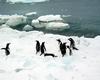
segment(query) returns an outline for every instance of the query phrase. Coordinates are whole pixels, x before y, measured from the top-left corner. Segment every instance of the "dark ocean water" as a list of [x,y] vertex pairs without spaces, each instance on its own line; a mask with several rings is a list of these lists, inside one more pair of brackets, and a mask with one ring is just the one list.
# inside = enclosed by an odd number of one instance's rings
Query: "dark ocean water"
[[94,37],[98,35],[100,35],[100,0],[51,0],[47,2],[33,3],[18,3],[14,4],[4,3],[0,3],[0,14],[7,14],[5,15],[10,14],[21,14],[25,15],[23,14],[30,12],[35,12],[33,11],[37,12],[37,14],[38,16],[50,14],[54,14],[67,15],[71,15],[71,17],[66,17],[64,18],[65,22],[69,23],[70,27],[71,28],[63,31],[49,31],[42,29],[41,30],[45,32],[55,33],[59,34],[68,35],[83,36],[83,35],[87,37]]

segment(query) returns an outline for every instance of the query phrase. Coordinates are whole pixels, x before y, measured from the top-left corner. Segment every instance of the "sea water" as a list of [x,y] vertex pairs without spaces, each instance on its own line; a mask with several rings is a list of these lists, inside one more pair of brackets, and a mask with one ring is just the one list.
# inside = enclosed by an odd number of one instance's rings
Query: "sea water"
[[[65,15],[64,18],[63,16],[65,22],[67,22],[70,26],[70,28],[68,29],[66,29],[62,31],[53,31],[42,29],[37,29],[41,31],[41,30],[47,33],[52,33],[65,35],[74,36],[79,36],[94,37],[98,35],[100,35],[100,26],[99,28],[100,24],[100,0],[92,0],[94,1],[88,0],[48,0],[50,1],[35,3],[13,3],[15,4],[7,3],[0,3],[0,14],[2,15],[6,14],[4,15],[20,14],[24,15],[26,13],[31,12],[35,12],[33,11],[37,12],[38,17],[39,16],[51,14],[57,15],[55,14],[64,15]],[[65,17],[67,16],[66,15],[70,15],[69,17]]]

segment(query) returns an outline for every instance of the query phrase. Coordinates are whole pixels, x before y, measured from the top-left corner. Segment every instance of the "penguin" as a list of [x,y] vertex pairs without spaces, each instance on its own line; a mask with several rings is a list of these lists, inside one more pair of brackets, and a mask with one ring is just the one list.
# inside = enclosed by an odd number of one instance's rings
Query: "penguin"
[[57,57],[59,57],[54,54],[50,53],[49,53],[46,53],[45,52],[44,57],[47,56]]
[[40,43],[37,39],[36,42],[36,55],[40,50]]
[[59,46],[60,52],[62,48],[62,43],[60,39],[57,39]]
[[41,52],[40,57],[43,53],[44,55],[45,50],[46,52],[45,44],[44,46],[45,42],[42,42],[41,46],[40,49],[41,47]]
[[58,43],[59,43],[59,47],[62,55],[63,58],[66,53],[66,42],[62,43],[60,39],[57,39]]
[[64,57],[66,54],[66,43],[65,41],[62,45],[61,50],[62,57]]
[[67,47],[69,50],[69,55],[71,56],[72,55],[72,51],[70,47],[68,45]]
[[6,48],[0,48],[4,50],[5,50],[6,56],[10,55],[10,50],[9,45],[12,43],[7,43],[6,46]]
[[75,41],[71,38],[67,39],[70,41],[70,48],[72,48],[74,50],[79,50],[79,49],[75,47]]

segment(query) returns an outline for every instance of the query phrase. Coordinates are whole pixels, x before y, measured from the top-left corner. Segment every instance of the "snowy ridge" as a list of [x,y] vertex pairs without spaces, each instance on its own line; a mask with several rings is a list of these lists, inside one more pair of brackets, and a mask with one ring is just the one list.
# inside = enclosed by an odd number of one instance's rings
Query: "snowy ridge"
[[[11,42],[10,49],[11,53],[12,54],[7,57],[5,56],[5,52],[2,50],[0,50],[0,80],[67,80],[65,79],[72,80],[99,80],[100,78],[100,72],[99,67],[100,69],[100,55],[99,53],[100,45],[98,44],[100,40],[100,36],[98,36],[94,38],[89,38],[70,36],[71,37],[75,40],[76,44],[76,45],[79,49],[79,51],[73,51],[73,55],[71,56],[68,55],[68,50],[66,56],[62,58],[58,46],[56,39],[60,38],[63,42],[68,42],[68,36],[57,35],[49,34],[44,34],[43,32],[35,31],[28,32],[22,31],[21,32],[16,30],[10,29],[12,28],[1,28],[0,31],[0,48],[1,48],[5,46],[7,42]],[[36,56],[35,51],[35,40],[39,40],[40,42],[45,41],[46,43],[47,52],[53,53],[57,55],[59,56],[56,58],[49,57],[39,56],[40,53],[39,52]]]

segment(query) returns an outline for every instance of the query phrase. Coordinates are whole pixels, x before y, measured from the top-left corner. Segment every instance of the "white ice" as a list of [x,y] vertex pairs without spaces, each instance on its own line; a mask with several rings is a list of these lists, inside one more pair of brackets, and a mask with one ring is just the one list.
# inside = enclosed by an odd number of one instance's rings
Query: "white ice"
[[7,25],[12,27],[15,26],[19,25],[20,24],[26,23],[26,19],[28,18],[22,15],[12,15],[12,17],[11,15],[9,19],[6,23]]
[[36,15],[38,13],[36,12],[31,12],[24,14],[27,16]]
[[7,0],[7,2],[14,2],[12,3],[20,2],[27,3],[36,2],[40,2],[49,1],[47,0]]
[[45,16],[41,16],[36,19],[33,19],[32,21],[32,25],[37,28],[43,28],[51,30],[62,30],[70,28],[70,27],[68,23],[64,23],[64,21],[62,17],[60,16],[62,15],[43,15]]
[[0,25],[5,24],[11,27],[14,27],[20,24],[22,24],[26,23],[26,19],[28,18],[22,15],[18,15],[16,14],[14,15],[0,15]]
[[[35,31],[26,32],[24,31],[19,32],[21,31],[14,30],[10,28],[5,27],[0,29],[0,48],[5,47],[6,45],[6,43],[11,42],[10,49],[11,54],[7,57],[5,56],[5,52],[2,50],[0,50],[0,80],[100,80],[100,46],[99,44],[100,40],[100,36],[98,36],[94,38],[89,38],[73,36],[68,36],[49,34],[44,34],[43,32]],[[56,39],[60,38],[62,41],[63,42],[67,42],[69,45],[68,38],[71,37],[75,40],[76,44],[76,47],[80,50],[76,51],[73,51],[73,55],[71,56],[69,56],[68,49],[66,56],[62,58],[61,54],[59,50],[59,46],[56,40]],[[45,45],[47,49],[46,53],[53,53],[59,57],[56,58],[40,56],[40,54],[39,52],[36,56],[35,46],[36,44],[35,40],[39,40],[41,44],[41,42],[45,41]]]
[[25,25],[23,28],[23,31],[29,31],[33,30],[33,27],[29,25]]
[[[36,28],[43,28],[49,30],[56,30],[61,31],[59,30],[69,29],[70,27],[70,25],[69,24],[64,22],[64,19],[60,16],[62,15],[43,15],[45,16],[41,16],[36,19],[34,19],[31,21],[29,22],[32,22],[31,26],[35,27]],[[24,15],[20,15],[14,14],[16,15],[0,15],[0,25],[5,25],[3,24],[7,25],[12,28],[16,28],[16,26],[23,24],[27,24],[28,25],[27,21],[28,22],[30,21],[27,20],[30,20],[30,17],[34,18],[35,16],[34,15],[38,14],[35,12],[29,12],[31,13],[27,13]],[[32,30],[34,29],[29,27],[29,30],[28,28],[28,26],[27,28],[29,31],[30,29]],[[24,29],[25,31],[25,28]]]

